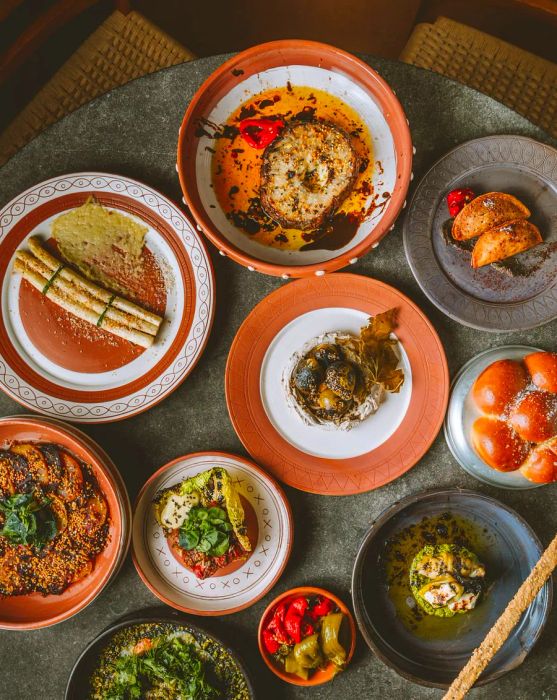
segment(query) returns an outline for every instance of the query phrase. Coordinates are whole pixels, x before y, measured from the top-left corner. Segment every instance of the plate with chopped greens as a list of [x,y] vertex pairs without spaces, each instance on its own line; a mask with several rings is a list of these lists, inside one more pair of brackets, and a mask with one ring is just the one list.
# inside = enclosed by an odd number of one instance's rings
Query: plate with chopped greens
[[242,663],[226,644],[204,630],[170,616],[162,618],[138,618],[121,621],[109,627],[90,643],[78,659],[71,673],[66,690],[65,700],[127,700],[133,698],[140,700],[251,700],[255,696],[252,684]]

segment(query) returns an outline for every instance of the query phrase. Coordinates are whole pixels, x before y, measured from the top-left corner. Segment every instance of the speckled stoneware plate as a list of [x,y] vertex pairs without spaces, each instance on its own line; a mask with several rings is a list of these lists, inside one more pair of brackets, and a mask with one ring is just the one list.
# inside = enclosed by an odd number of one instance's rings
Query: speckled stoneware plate
[[[163,602],[181,611],[199,615],[223,615],[239,611],[252,605],[267,593],[275,584],[284,570],[292,548],[293,528],[290,506],[280,486],[266,473],[254,464],[238,456],[219,452],[202,452],[179,457],[161,468],[146,482],[137,499],[132,526],[132,553],[135,566],[144,583]],[[252,555],[246,560],[234,563],[211,577],[200,580],[174,557],[161,528],[154,517],[153,500],[159,491],[179,483],[185,479],[216,466],[225,468],[231,476],[241,496],[248,525],[248,535],[252,544]]]
[[[200,228],[218,248],[221,255],[227,255],[252,270],[285,277],[301,277],[333,271],[356,261],[378,243],[392,227],[404,204],[411,174],[412,146],[409,126],[401,105],[388,84],[369,66],[358,58],[332,46],[304,40],[286,40],[261,44],[237,54],[212,73],[192,99],[180,128],[177,167],[185,199]],[[383,203],[363,220],[350,240],[336,250],[290,250],[264,245],[232,224],[218,200],[212,181],[212,157],[216,141],[207,135],[206,125],[222,125],[242,104],[266,90],[286,88],[288,84],[321,90],[338,98],[358,113],[371,135],[373,158],[377,162],[369,187],[368,207],[376,198]],[[238,149],[246,148],[245,143],[239,136]]]
[[475,405],[470,393],[475,380],[484,369],[495,361],[506,359],[522,360],[527,354],[538,351],[538,348],[518,345],[510,345],[487,350],[474,357],[462,367],[453,379],[451,394],[444,426],[445,437],[452,454],[464,470],[482,482],[501,488],[514,489],[528,489],[543,486],[526,479],[519,471],[503,472],[491,468],[478,456],[471,443],[471,432],[474,421],[483,415]]
[[[424,686],[445,688],[451,683],[503,611],[540,557],[543,549],[539,540],[528,524],[514,510],[486,495],[465,490],[438,490],[409,496],[386,509],[373,524],[361,544],[353,570],[352,589],[354,608],[358,625],[368,646],[384,663],[409,680]],[[386,542],[408,527],[447,512],[465,523],[476,535],[475,552],[486,567],[488,586],[473,611],[453,618],[436,618],[435,634],[420,634],[403,623],[390,596],[384,565]],[[547,621],[553,597],[553,583],[550,579],[523,615],[505,643],[478,680],[477,685],[486,684],[502,676],[522,663],[539,638]],[[411,558],[403,556],[403,576],[410,565]],[[407,605],[415,602],[408,587]]]
[[0,418],[0,448],[8,447],[15,441],[50,442],[62,446],[92,468],[108,504],[110,520],[108,544],[96,558],[92,572],[85,578],[71,585],[61,594],[44,596],[38,593],[21,596],[7,597],[0,600],[0,628],[19,630],[39,629],[65,621],[82,610],[93,601],[117,574],[126,556],[129,545],[131,532],[131,510],[126,488],[114,464],[102,449],[92,440],[76,429],[59,421],[23,415]]
[[[529,329],[548,322],[557,317],[557,149],[522,136],[501,135],[481,138],[460,145],[438,160],[420,182],[413,197],[404,225],[404,245],[407,258],[416,279],[429,299],[448,316],[465,325],[488,331],[505,331]],[[470,264],[470,253],[447,243],[442,231],[450,219],[445,196],[454,188],[469,188],[478,194],[493,191],[501,191],[518,197],[532,212],[531,221],[539,228],[543,238],[542,244],[512,259],[513,274],[490,265],[474,270]]]
[[[424,314],[410,299],[389,285],[362,276],[340,273],[319,279],[308,279],[290,283],[271,293],[254,308],[241,326],[231,347],[226,370],[225,383],[228,410],[236,432],[252,457],[285,483],[303,490],[326,495],[344,495],[364,492],[388,483],[410,469],[428,449],[441,427],[447,403],[449,382],[445,354],[440,339]],[[388,394],[377,411],[349,431],[307,425],[288,402],[284,384],[292,356],[321,334],[330,331],[358,333],[370,317],[390,309],[397,309],[397,325],[395,329],[405,381],[399,394]]]
[[[146,185],[124,177],[100,173],[77,173],[57,177],[30,188],[4,207],[0,214],[0,275],[2,294],[2,319],[0,323],[0,388],[28,408],[54,417],[87,423],[107,422],[127,418],[148,409],[166,397],[188,376],[202,353],[209,335],[214,311],[214,282],[211,263],[202,240],[181,211],[168,199]],[[91,197],[109,209],[121,212],[147,227],[143,257],[145,273],[152,284],[161,290],[151,302],[159,304],[164,320],[154,345],[146,350],[88,325],[72,324],[70,316],[11,270],[16,250],[26,247],[26,240],[34,234],[46,240],[50,237],[50,225],[57,216],[81,205]]]
[[[170,612],[162,616],[149,616],[142,614],[127,617],[107,628],[87,645],[74,664],[66,687],[65,700],[83,700],[91,697],[91,678],[97,669],[101,656],[105,650],[113,650],[118,653],[124,642],[131,643],[152,635],[168,633],[190,633],[204,649],[208,656],[207,679],[220,689],[223,700],[253,700],[256,696],[248,671],[236,653],[223,641],[177,614]],[[214,675],[213,666],[219,665],[219,676]]]

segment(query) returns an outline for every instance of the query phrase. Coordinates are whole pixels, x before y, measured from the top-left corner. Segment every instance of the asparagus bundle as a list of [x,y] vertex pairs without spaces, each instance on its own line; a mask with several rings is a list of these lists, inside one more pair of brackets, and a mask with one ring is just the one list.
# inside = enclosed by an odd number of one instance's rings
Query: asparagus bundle
[[43,247],[37,237],[31,237],[28,241],[30,252],[21,250],[16,253],[14,269],[43,294],[64,309],[79,318],[142,347],[147,348],[153,344],[163,319],[135,304],[106,290],[90,281],[63,264]]

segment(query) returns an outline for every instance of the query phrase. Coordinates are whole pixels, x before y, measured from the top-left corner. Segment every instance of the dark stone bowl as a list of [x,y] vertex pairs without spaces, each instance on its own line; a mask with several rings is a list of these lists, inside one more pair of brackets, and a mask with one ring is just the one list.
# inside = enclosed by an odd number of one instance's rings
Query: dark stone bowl
[[[543,547],[532,529],[516,512],[491,497],[473,491],[448,489],[431,491],[410,496],[387,508],[374,523],[365,536],[357,555],[352,578],[353,605],[360,630],[369,647],[383,662],[407,679],[424,686],[445,688],[449,686],[505,608],[540,557]],[[410,631],[397,616],[380,562],[385,543],[398,532],[423,518],[439,515],[447,511],[473,524],[475,528],[485,534],[485,545],[480,555],[493,582],[470,617],[466,624],[454,625],[445,638],[431,639],[418,636]],[[520,665],[537,641],[546,623],[552,603],[553,587],[550,579],[523,615],[505,643],[479,678],[477,685],[489,683]]]

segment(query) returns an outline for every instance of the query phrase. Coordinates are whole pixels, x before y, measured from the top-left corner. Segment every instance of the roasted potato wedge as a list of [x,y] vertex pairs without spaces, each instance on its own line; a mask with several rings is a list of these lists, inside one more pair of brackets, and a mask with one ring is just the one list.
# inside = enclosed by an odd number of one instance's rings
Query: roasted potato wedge
[[471,261],[472,267],[477,268],[508,258],[523,252],[539,244],[543,241],[540,231],[535,225],[523,219],[517,219],[492,229],[482,234],[473,249]]
[[452,235],[455,240],[467,240],[473,238],[513,220],[526,219],[530,216],[530,211],[520,200],[509,194],[498,192],[490,192],[478,196],[465,206],[455,218],[452,227]]

